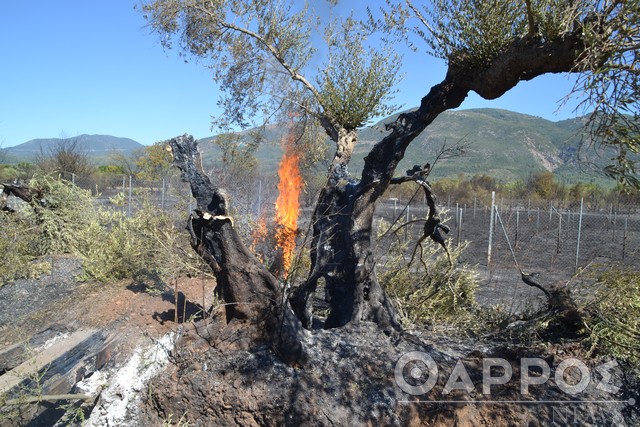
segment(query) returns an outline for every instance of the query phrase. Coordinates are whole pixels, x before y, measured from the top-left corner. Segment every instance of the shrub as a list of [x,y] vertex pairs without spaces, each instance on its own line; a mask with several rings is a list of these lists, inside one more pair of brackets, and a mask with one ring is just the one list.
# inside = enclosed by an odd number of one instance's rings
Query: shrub
[[151,278],[155,283],[162,282],[162,276],[201,272],[202,261],[192,253],[187,235],[175,225],[173,218],[145,202],[130,218],[119,212],[98,208],[94,198],[89,191],[83,190],[67,181],[44,177],[30,180],[29,186],[35,196],[30,204],[31,209],[25,207],[14,214],[2,213],[0,217],[0,255],[4,261],[0,266],[0,274],[3,280],[37,276],[47,270],[47,264],[33,261],[41,255],[66,253],[77,255],[83,259],[84,272],[82,278],[100,281]]
[[31,205],[35,214],[35,221],[39,229],[39,241],[35,253],[36,255],[68,253],[81,255],[93,241],[94,235],[87,231],[96,229],[99,220],[98,212],[94,204],[94,199],[89,191],[81,189],[68,181],[54,179],[50,177],[33,178],[29,183],[29,187],[39,196],[32,199]]
[[47,261],[35,261],[39,239],[39,235],[33,226],[27,221],[22,220],[14,215],[4,212],[0,212],[0,260],[0,285],[4,282],[24,278],[37,278],[41,275],[51,271],[51,265]]
[[[400,315],[402,323],[407,327],[428,324],[437,324],[461,325],[469,320],[477,311],[475,300],[475,291],[477,287],[477,275],[473,268],[459,264],[458,259],[468,245],[463,244],[456,248],[449,247],[450,259],[440,246],[427,239],[422,244],[423,250],[414,247],[416,242],[397,239],[389,242],[385,264],[378,266],[378,276],[380,283],[395,303]],[[378,231],[385,232],[390,226],[381,219]],[[415,256],[411,266],[407,264],[415,252]]]
[[588,332],[588,341],[591,346],[591,351],[614,356],[619,359],[630,363],[640,369],[640,272],[617,269],[611,269],[602,274],[598,279],[599,286],[592,298],[585,307],[589,314],[586,318],[586,328]]
[[101,224],[92,233],[99,237],[83,252],[85,277],[102,281],[132,278],[135,279],[150,278],[157,282],[164,276],[186,273],[197,268],[198,259],[191,254],[186,234],[176,227],[172,218],[164,212],[160,211],[146,203],[129,218],[120,212],[104,211],[100,213]]

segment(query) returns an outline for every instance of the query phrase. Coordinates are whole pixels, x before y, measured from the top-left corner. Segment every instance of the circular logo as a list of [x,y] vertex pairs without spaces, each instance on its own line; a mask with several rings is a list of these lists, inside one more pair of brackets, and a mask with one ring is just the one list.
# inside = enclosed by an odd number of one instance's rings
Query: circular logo
[[394,375],[396,383],[400,388],[404,392],[411,395],[421,395],[426,393],[434,387],[438,378],[438,368],[432,357],[426,353],[417,351],[413,351],[405,354],[397,360],[394,370]]
[[[556,368],[555,379],[557,386],[564,392],[571,395],[575,395],[585,390],[590,381],[590,373],[589,369],[584,362],[574,358],[568,358],[560,363]],[[565,371],[570,368],[574,368],[578,370],[580,374],[580,381],[575,384],[571,384],[566,381],[564,376]]]

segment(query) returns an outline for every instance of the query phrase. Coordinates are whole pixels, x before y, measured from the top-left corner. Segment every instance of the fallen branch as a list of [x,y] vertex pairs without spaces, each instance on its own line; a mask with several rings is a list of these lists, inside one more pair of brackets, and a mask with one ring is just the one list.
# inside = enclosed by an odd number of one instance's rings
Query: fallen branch
[[29,403],[38,403],[42,401],[48,401],[71,400],[82,400],[87,401],[92,400],[94,396],[83,394],[61,394],[59,395],[53,395],[31,396],[25,396],[15,399],[7,400],[3,406],[12,406],[24,404]]

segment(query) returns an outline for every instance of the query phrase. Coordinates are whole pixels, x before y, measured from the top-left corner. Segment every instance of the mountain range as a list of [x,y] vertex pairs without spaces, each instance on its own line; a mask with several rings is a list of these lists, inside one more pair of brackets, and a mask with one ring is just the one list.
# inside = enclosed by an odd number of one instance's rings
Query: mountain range
[[[587,117],[582,117],[554,122],[543,118],[499,109],[483,108],[444,112],[410,144],[397,170],[403,171],[417,164],[433,163],[442,147],[451,147],[457,144],[462,148],[457,156],[443,156],[436,162],[431,179],[463,175],[486,174],[506,182],[527,178],[535,172],[550,171],[566,182],[584,181],[611,185],[610,180],[595,172],[602,169],[615,154],[611,151],[596,149],[583,142],[583,128]],[[387,134],[384,125],[396,119],[397,114],[359,130],[359,138],[348,170],[357,177],[363,168],[364,158],[373,146]],[[284,137],[286,126],[269,126],[265,132],[265,142],[259,146],[256,154],[264,171],[276,170],[283,151],[278,142]],[[200,140],[200,147],[205,162],[212,161],[220,154],[211,137]],[[591,165],[584,162],[583,158],[588,158]]]
[[[449,177],[459,175],[487,174],[503,181],[525,179],[533,173],[541,171],[550,171],[566,181],[584,181],[607,182],[591,172],[586,171],[579,157],[586,154],[601,168],[615,155],[605,150],[582,149],[582,128],[586,119],[582,117],[554,122],[538,117],[505,110],[485,108],[451,111],[441,114],[408,148],[398,170],[408,169],[417,164],[433,163],[440,149],[457,143],[462,147],[461,154],[450,158],[442,158],[436,162],[432,178]],[[105,135],[81,135],[76,137],[83,150],[99,164],[108,164],[108,154],[115,150],[128,154],[144,146],[133,140]],[[274,125],[266,128],[264,141],[256,152],[262,172],[269,173],[276,170],[282,154],[280,143],[286,131],[286,126]],[[393,115],[359,131],[359,139],[349,169],[354,174],[359,174],[364,164],[364,158],[372,146],[386,135],[384,124],[392,121],[397,115]],[[16,161],[33,159],[43,149],[61,139],[35,139],[5,150]],[[220,152],[213,142],[214,137],[200,139],[200,146],[205,164],[214,161]]]
[[108,135],[89,135],[84,134],[70,138],[52,138],[34,139],[15,146],[6,148],[6,152],[13,161],[28,161],[33,159],[42,154],[46,154],[50,148],[63,141],[76,142],[79,149],[89,157],[95,161],[106,161],[109,154],[115,151],[128,155],[145,146],[138,142],[128,138],[117,137]]

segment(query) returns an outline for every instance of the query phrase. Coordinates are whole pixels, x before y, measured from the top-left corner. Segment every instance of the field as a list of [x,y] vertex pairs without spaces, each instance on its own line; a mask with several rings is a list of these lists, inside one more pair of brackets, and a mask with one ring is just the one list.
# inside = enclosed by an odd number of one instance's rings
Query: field
[[[632,205],[587,206],[583,204],[581,214],[580,203],[566,205],[552,201],[539,206],[531,206],[530,201],[506,201],[496,198],[494,224],[491,230],[491,206],[457,204],[445,196],[440,199],[447,201],[443,207],[445,222],[450,228],[449,245],[455,246],[465,241],[470,243],[461,257],[462,262],[475,266],[479,273],[480,285],[477,296],[480,304],[492,306],[498,305],[511,312],[516,313],[535,308],[545,300],[540,291],[525,284],[521,281],[520,269],[527,273],[536,273],[538,281],[544,285],[568,283],[585,269],[615,263],[634,268],[640,261],[640,207]],[[389,201],[378,206],[377,214],[388,222],[400,217],[405,221],[426,217],[427,209],[423,204],[407,206]],[[404,227],[401,236],[415,241],[419,238],[423,221]]]

